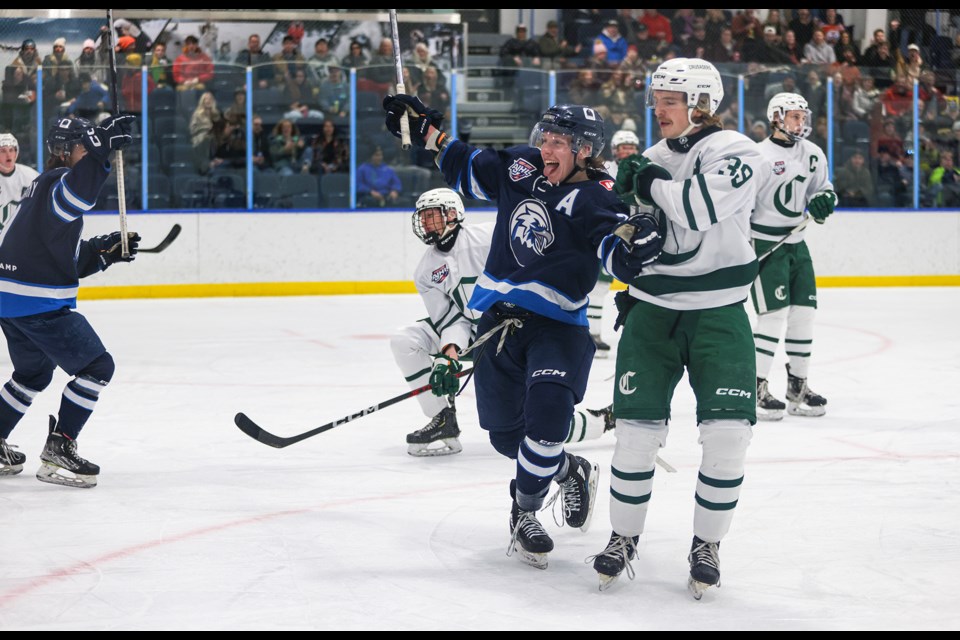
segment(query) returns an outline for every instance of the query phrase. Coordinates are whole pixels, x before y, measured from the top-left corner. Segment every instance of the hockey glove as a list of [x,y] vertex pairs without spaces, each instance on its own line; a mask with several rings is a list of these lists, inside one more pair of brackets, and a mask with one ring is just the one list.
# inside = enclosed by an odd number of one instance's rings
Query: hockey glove
[[98,126],[87,129],[83,139],[83,143],[89,154],[94,156],[100,162],[107,162],[111,151],[122,149],[132,142],[131,127],[136,116],[130,115],[118,115],[106,119]]
[[460,387],[460,381],[456,374],[462,372],[462,364],[458,361],[450,358],[442,354],[434,354],[435,361],[430,375],[429,382],[431,386],[431,392],[437,396],[448,396],[456,393]]
[[117,231],[113,233],[94,237],[87,241],[97,258],[101,271],[118,261],[129,262],[133,261],[138,250],[138,243],[141,238],[137,232],[128,232],[128,245],[130,254],[127,258],[122,257],[121,232]]
[[[416,145],[431,151],[438,151],[440,144],[446,136],[446,132],[440,131],[444,118],[443,112],[427,107],[418,97],[406,95],[387,95],[383,101],[383,107],[387,114],[385,118],[385,123],[387,130],[397,138],[401,138],[400,119],[405,111],[409,117],[411,141]],[[433,135],[428,137],[431,125],[437,130]]]
[[634,154],[622,160],[618,164],[616,187],[617,192],[623,202],[629,205],[646,204],[644,205],[654,205],[650,192],[653,180],[658,179],[672,180],[672,175],[661,166],[654,163],[648,158],[642,155]]
[[614,229],[613,234],[619,237],[623,242],[614,250],[619,254],[615,257],[632,272],[638,273],[646,266],[656,261],[661,252],[662,240],[659,231],[659,224],[653,215],[646,213],[634,213],[628,220]]
[[834,212],[838,199],[837,195],[832,190],[824,190],[815,194],[808,203],[807,208],[817,224],[823,224],[826,218]]

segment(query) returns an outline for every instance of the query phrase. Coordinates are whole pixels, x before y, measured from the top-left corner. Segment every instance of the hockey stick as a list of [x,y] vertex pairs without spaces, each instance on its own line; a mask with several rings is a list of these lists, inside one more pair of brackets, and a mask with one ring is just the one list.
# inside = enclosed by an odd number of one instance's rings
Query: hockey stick
[[[121,256],[127,259],[130,255],[127,226],[124,169],[122,149],[117,149],[116,154],[116,166],[118,201],[118,210],[120,222],[121,242]],[[119,115],[119,103],[120,95],[117,89],[117,68],[112,9],[107,9],[108,40],[110,52],[110,67],[111,89],[113,105],[113,116]]]
[[807,218],[802,222],[791,230],[788,234],[778,241],[771,247],[758,257],[758,263],[761,262],[769,256],[795,234],[797,234],[805,228],[809,222],[811,218]]
[[[280,437],[266,431],[241,412],[235,416],[235,423],[245,434],[262,443],[275,448],[283,448],[334,428],[370,414],[417,395],[430,391],[432,385],[428,384],[369,407],[340,419],[300,434],[289,437]],[[455,375],[461,377],[473,371],[473,367],[463,370]]]
[[154,247],[148,248],[142,248],[138,249],[138,253],[160,253],[170,246],[175,239],[177,238],[181,231],[181,226],[175,223],[166,236],[159,244]]
[[[406,94],[403,76],[398,25],[397,24],[397,18],[396,9],[390,9],[389,12],[391,25],[393,49],[396,72],[396,95],[402,95]],[[411,144],[409,126],[409,119],[405,110],[400,119],[401,141],[401,146],[404,151],[409,150]]]

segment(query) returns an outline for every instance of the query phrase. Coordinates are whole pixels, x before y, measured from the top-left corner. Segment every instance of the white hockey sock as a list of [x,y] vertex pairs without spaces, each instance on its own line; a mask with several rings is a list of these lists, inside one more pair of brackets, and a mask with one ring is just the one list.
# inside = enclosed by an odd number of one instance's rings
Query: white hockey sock
[[594,288],[589,295],[587,311],[587,317],[589,325],[589,331],[591,335],[600,336],[602,327],[602,315],[605,298],[610,289],[611,283],[603,280],[598,280]]
[[704,541],[719,542],[729,530],[740,494],[744,473],[746,451],[752,436],[752,428],[747,420],[708,420],[700,424],[700,443],[702,447],[702,459],[698,477],[695,499],[694,534]]
[[808,378],[809,362],[812,350],[814,317],[816,311],[813,307],[803,306],[790,306],[785,341],[785,346],[789,361],[790,369],[792,374],[801,378]]
[[[428,384],[433,362],[431,354],[439,351],[438,339],[426,323],[420,322],[403,328],[391,338],[390,344],[395,360],[411,389],[419,388]],[[447,399],[430,393],[421,393],[416,397],[425,415],[430,419],[448,406]]]
[[659,450],[665,443],[668,432],[666,421],[617,420],[616,435],[617,441],[611,465],[610,492],[610,520],[614,531],[623,536],[636,536],[643,532],[649,501],[651,497],[656,457]]
[[595,416],[583,410],[575,410],[574,414],[571,420],[570,430],[565,443],[573,443],[600,438],[604,434],[605,424],[602,416]]
[[773,363],[783,326],[788,316],[787,307],[775,311],[759,314],[757,318],[754,333],[757,377],[767,379]]

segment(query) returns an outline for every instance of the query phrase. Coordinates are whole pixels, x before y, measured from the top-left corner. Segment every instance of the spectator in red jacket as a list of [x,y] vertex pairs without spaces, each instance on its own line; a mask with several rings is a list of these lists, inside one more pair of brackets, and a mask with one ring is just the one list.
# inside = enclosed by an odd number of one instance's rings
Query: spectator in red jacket
[[206,84],[212,80],[214,75],[214,69],[212,59],[200,49],[198,39],[191,35],[184,38],[181,55],[174,60],[173,67],[173,74],[178,90],[193,89],[204,89]]
[[647,27],[650,39],[661,41],[671,44],[673,41],[673,36],[671,24],[669,19],[662,15],[655,9],[644,9],[644,14],[638,21]]

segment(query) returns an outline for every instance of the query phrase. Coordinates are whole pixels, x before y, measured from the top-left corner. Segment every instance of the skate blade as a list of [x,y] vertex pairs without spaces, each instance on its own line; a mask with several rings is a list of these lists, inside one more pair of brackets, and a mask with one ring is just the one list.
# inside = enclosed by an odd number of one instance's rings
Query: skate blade
[[47,483],[78,488],[91,488],[97,486],[97,476],[91,475],[74,474],[72,477],[64,474],[70,473],[60,467],[44,462],[41,467],[37,472],[36,477],[39,481]]
[[432,443],[420,444],[422,443],[408,444],[408,454],[415,457],[430,457],[452,455],[462,452],[462,447],[457,438],[447,438]]
[[525,550],[519,544],[515,548],[518,559],[522,562],[535,568],[543,570],[547,569],[548,565],[548,553],[533,553]]
[[784,415],[783,411],[778,410],[774,411],[765,411],[761,412],[758,408],[756,416],[759,421],[779,421],[783,419]]
[[611,588],[618,580],[619,576],[610,576],[602,573],[598,573],[599,581],[599,591],[603,592]]
[[688,579],[688,588],[695,600],[699,601],[707,589],[713,586],[719,587],[719,584],[715,585],[700,582],[690,577]]
[[790,403],[787,410],[790,415],[805,417],[820,417],[825,415],[825,407],[810,407],[798,404]]
[[588,481],[588,488],[589,504],[587,516],[585,522],[580,528],[581,532],[587,532],[590,526],[595,505],[595,501],[598,485],[599,465],[592,462],[590,478]]
[[609,357],[609,351],[605,351],[597,350],[594,355],[594,359],[608,359]]
[[23,466],[21,465],[6,465],[0,468],[0,477],[17,475],[22,472]]

